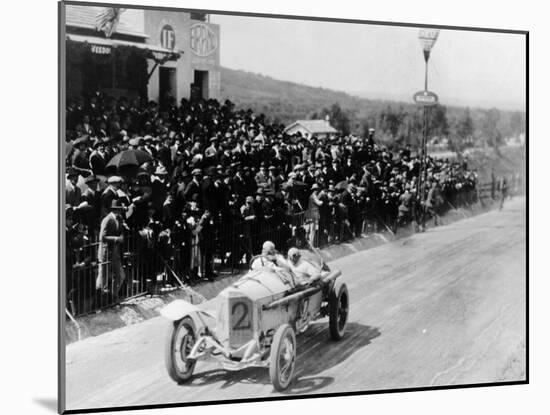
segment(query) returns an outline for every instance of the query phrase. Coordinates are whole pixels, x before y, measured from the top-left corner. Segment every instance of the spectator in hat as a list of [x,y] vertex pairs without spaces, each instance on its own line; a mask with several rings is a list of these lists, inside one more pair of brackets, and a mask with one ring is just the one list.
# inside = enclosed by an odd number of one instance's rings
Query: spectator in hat
[[87,135],[92,136],[94,135],[94,128],[92,127],[89,114],[84,114],[82,117],[82,122],[80,123],[76,126],[76,130],[80,132],[82,136],[83,135]]
[[256,219],[261,223],[264,223],[265,217],[265,213],[266,213],[264,209],[266,209],[268,214],[271,212],[270,204],[265,200],[263,188],[257,188],[256,195],[254,203],[254,211],[256,215]]
[[197,231],[201,257],[200,264],[201,262],[204,279],[212,280],[216,276],[213,270],[213,258],[215,245],[214,234],[214,222],[209,210],[207,208],[199,220],[196,231]]
[[69,168],[65,187],[65,201],[71,208],[72,211],[79,206],[82,201],[82,196],[80,187],[77,185],[79,176],[78,170],[74,168]]
[[157,156],[156,157],[165,169],[167,173],[172,171],[172,151],[170,147],[171,140],[167,135],[162,141],[160,146],[157,152]]
[[176,165],[179,165],[186,169],[187,168],[189,168],[191,162],[192,156],[191,149],[192,145],[192,141],[188,140],[184,140],[181,147],[180,152],[177,157]]
[[323,200],[320,197],[320,186],[316,183],[314,183],[311,188],[311,193],[308,200],[308,209],[307,211],[308,215],[307,219],[311,222],[310,231],[310,242],[314,247],[315,236],[318,233],[320,217],[320,209],[324,204]]
[[200,142],[196,142],[194,146],[191,151],[192,155],[190,165],[195,168],[198,168],[202,166],[204,156],[202,150],[202,145]]
[[217,164],[218,160],[218,156],[219,150],[218,145],[218,141],[217,137],[211,137],[209,141],[210,145],[205,149],[204,153],[205,157],[205,161],[210,165],[212,165]]
[[188,213],[185,209],[182,209],[179,218],[174,223],[171,234],[172,234],[172,241],[175,251],[176,269],[181,271],[181,274],[185,277],[187,277],[189,282],[191,282],[191,267],[190,269],[193,236],[192,232],[193,228]]
[[144,151],[148,152],[155,160],[157,154],[157,150],[155,147],[154,138],[150,135],[145,135],[144,138],[144,143],[145,143],[144,147]]
[[240,210],[241,218],[243,222],[243,235],[242,235],[244,251],[245,251],[247,264],[249,263],[253,255],[252,233],[254,226],[257,221],[257,217],[256,212],[254,208],[254,198],[251,196],[247,196],[245,199],[245,203],[241,206]]
[[102,219],[99,234],[98,261],[99,265],[96,283],[96,290],[100,290],[104,293],[113,295],[114,298],[118,297],[121,286],[125,279],[125,273],[122,264],[122,246],[124,242],[124,230],[122,214],[124,209],[117,199],[113,199],[108,208],[109,213]]
[[214,216],[219,217],[223,220],[224,218],[228,218],[228,203],[231,191],[231,190],[228,180],[229,178],[225,177],[225,172],[221,169],[216,171],[214,178],[213,200],[215,201],[215,205],[212,210]]
[[105,175],[105,167],[107,162],[106,157],[105,148],[105,144],[103,140],[99,139],[93,145],[94,149],[90,156],[89,160],[89,164],[91,168],[93,175]]
[[144,225],[148,220],[148,205],[152,202],[153,192],[150,174],[143,170],[138,172],[137,176],[130,189],[129,190],[129,196],[131,200],[131,204],[133,207],[133,213],[128,220],[133,226],[138,227],[144,226]]
[[243,169],[243,176],[245,184],[245,195],[254,195],[256,192],[258,186],[255,180],[250,167],[248,166],[244,166]]
[[76,140],[73,144],[75,148],[74,152],[72,154],[70,164],[72,168],[79,172],[80,175],[86,176],[90,174],[91,170],[90,168],[88,152],[89,138],[88,136],[82,136]]
[[183,196],[186,201],[194,200],[198,200],[200,197],[200,182],[202,179],[202,169],[196,168],[191,171],[192,179],[187,185],[184,192]]
[[152,177],[151,181],[152,195],[152,200],[153,206],[155,210],[155,220],[160,220],[162,216],[163,205],[166,200],[169,191],[168,172],[166,168],[161,164],[156,167],[155,173]]
[[442,202],[441,198],[441,194],[440,187],[437,181],[435,181],[430,185],[430,189],[428,192],[426,199],[425,205],[426,211],[429,216],[433,217],[434,221],[434,226],[438,226],[439,222],[439,211]]
[[302,170],[302,173],[301,180],[307,187],[311,189],[315,182],[316,184],[316,179],[314,175],[315,173],[315,168],[314,166],[310,164]]
[[86,203],[82,210],[82,218],[83,222],[88,228],[91,239],[95,240],[95,237],[99,229],[100,221],[100,200],[98,188],[99,181],[98,177],[94,175],[89,175],[84,181],[86,185],[86,189],[82,193],[82,201]]
[[105,188],[100,197],[101,214],[101,218],[103,218],[109,213],[111,204],[113,200],[117,200],[119,196],[118,193],[121,187],[123,180],[120,176],[112,176],[107,179],[108,188]]
[[507,179],[504,175],[500,180],[499,183],[500,197],[499,210],[502,210],[504,203],[504,202],[508,196],[508,183]]
[[244,177],[242,170],[238,169],[235,174],[232,181],[232,192],[238,196],[240,202],[244,202],[247,194],[247,184]]
[[233,157],[233,154],[230,148],[229,144],[225,144],[222,148],[222,150],[219,156],[218,160],[221,165],[225,167],[229,166]]
[[267,185],[267,174],[265,164],[265,162],[261,162],[259,170],[256,174],[255,176],[255,180],[258,186],[262,186],[262,187]]
[[275,192],[279,190],[282,184],[285,180],[283,176],[279,174],[277,168],[272,165],[268,168],[269,172],[267,180],[267,185]]
[[205,169],[204,172],[205,173],[201,181],[200,185],[201,207],[205,210],[209,210],[212,215],[215,216],[219,213],[220,207],[220,202],[219,197],[220,195],[216,193],[216,188],[214,185],[215,168],[212,166]]

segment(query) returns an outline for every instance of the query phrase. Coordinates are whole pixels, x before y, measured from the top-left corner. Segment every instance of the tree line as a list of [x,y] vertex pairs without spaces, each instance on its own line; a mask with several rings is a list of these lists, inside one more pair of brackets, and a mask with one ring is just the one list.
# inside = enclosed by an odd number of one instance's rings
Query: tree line
[[[323,119],[329,117],[331,125],[344,134],[366,135],[369,128],[375,128],[377,139],[389,143],[418,145],[421,141],[423,124],[423,109],[413,103],[366,99],[344,93],[323,88],[317,88],[274,79],[267,76],[222,67],[221,79],[222,99],[228,98],[241,108],[245,109],[250,108],[256,113],[262,113],[273,122],[279,122],[286,125],[300,119]],[[450,106],[439,104],[429,109],[429,137],[448,138],[450,149],[459,151],[468,147],[485,143],[496,148],[503,144],[505,138],[517,136],[525,131],[526,118],[524,112]]]

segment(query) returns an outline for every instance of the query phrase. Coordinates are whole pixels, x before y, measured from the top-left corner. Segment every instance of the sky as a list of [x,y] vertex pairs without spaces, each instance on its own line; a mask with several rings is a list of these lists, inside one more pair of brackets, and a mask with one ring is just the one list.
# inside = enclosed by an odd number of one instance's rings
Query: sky
[[[304,21],[264,18],[212,15],[211,22],[219,24],[221,29],[220,42],[221,64],[226,67],[258,73],[278,79],[337,90],[368,97],[412,101],[412,95],[424,87],[424,62],[417,28],[363,24]],[[524,35],[451,30],[442,30],[430,56],[429,67],[429,89],[436,92],[442,104],[521,110],[525,109],[526,72],[525,39]]]
[[[412,95],[424,87],[424,62],[417,28],[364,24],[358,24],[217,15],[213,14],[210,21],[220,25],[220,50],[222,66],[258,73],[282,80],[341,91],[369,98],[379,98],[412,102]],[[453,30],[442,30],[430,56],[429,67],[429,89],[436,93],[443,104],[486,108],[493,107],[508,110],[525,110],[526,72],[525,35]],[[135,26],[143,25],[143,11],[127,9],[124,16]]]

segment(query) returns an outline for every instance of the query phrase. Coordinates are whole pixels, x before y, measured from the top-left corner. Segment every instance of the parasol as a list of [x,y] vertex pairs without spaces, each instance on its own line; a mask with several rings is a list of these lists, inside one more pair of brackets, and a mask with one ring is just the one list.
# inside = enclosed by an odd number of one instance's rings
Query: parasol
[[349,183],[348,182],[347,180],[344,180],[339,182],[335,185],[335,189],[338,190],[343,190],[347,188]]
[[115,155],[108,163],[106,167],[114,167],[118,170],[123,167],[132,167],[130,166],[138,167],[147,162],[152,161],[152,156],[148,152],[134,149],[130,149],[121,152]]

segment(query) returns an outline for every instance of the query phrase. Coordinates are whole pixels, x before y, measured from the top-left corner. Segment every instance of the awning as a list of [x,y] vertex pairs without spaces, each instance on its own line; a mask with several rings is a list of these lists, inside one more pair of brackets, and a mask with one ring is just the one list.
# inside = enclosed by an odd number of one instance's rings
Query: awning
[[105,55],[106,54],[111,54],[113,48],[122,47],[134,47],[146,51],[150,53],[150,58],[155,60],[164,62],[170,60],[177,60],[181,55],[181,53],[175,52],[157,45],[128,41],[104,38],[92,36],[78,35],[70,34],[66,36],[67,40],[75,42],[84,43],[90,45],[92,53]]

